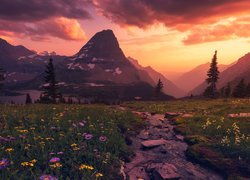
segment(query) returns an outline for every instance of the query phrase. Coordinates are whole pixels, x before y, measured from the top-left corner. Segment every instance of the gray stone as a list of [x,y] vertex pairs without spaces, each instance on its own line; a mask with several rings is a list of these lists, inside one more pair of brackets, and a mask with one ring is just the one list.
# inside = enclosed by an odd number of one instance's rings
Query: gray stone
[[178,173],[178,171],[176,167],[172,164],[168,163],[160,163],[156,164],[150,164],[152,165],[148,166],[147,171],[151,173],[154,178],[155,179],[172,180],[179,179],[181,177]]
[[166,144],[167,141],[163,139],[158,139],[160,140],[148,140],[141,142],[142,146],[146,148],[150,148],[155,147]]

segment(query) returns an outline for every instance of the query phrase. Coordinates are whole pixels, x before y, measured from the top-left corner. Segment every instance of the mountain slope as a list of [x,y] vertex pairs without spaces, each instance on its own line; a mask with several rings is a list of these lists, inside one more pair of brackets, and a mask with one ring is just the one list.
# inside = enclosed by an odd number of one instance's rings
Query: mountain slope
[[128,58],[130,61],[130,62],[138,69],[149,75],[152,80],[153,78],[153,84],[151,83],[152,86],[155,86],[160,78],[164,85],[163,91],[167,94],[170,94],[176,97],[176,98],[183,97],[186,93],[179,88],[173,83],[169,80],[165,78],[162,74],[158,72],[151,67],[150,66],[144,67],[141,66],[138,62],[138,61],[130,57]]
[[[220,78],[217,84],[217,88],[219,89],[227,85],[228,81],[229,82],[234,86],[242,79],[246,79],[245,80],[248,84],[250,81],[250,52],[239,59],[232,65],[222,72],[220,74]],[[194,94],[194,95],[198,95],[202,94],[207,86],[206,82],[204,82],[190,92]]]
[[[210,63],[205,63],[207,64],[203,64],[196,67],[190,71],[185,73],[176,80],[174,82],[176,85],[187,92],[189,92],[196,87],[202,83],[206,78],[208,69],[209,69],[210,65]],[[218,65],[218,66],[220,73],[229,67],[229,65],[225,65],[222,64]]]

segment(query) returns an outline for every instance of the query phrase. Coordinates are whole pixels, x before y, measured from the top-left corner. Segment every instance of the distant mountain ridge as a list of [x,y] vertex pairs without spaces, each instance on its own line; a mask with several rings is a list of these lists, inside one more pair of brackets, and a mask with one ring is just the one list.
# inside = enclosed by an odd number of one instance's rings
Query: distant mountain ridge
[[[148,74],[134,67],[131,63],[125,56],[112,30],[104,30],[97,33],[74,55],[69,57],[65,56],[59,56],[54,53],[49,53],[45,52],[38,54],[29,50],[16,54],[13,60],[15,69],[11,69],[8,65],[4,67],[8,73],[7,76],[18,78],[23,73],[26,78],[22,79],[14,79],[14,81],[6,81],[12,89],[40,89],[43,85],[43,73],[47,62],[50,57],[54,59],[56,71],[56,78],[61,87],[61,91],[64,93],[80,96],[99,96],[114,98],[129,99],[140,96],[144,99],[149,99],[153,97],[154,93],[153,80]],[[173,97],[162,94],[163,99],[173,99]],[[10,50],[16,47],[5,42]],[[0,58],[0,66],[3,65],[4,60]],[[11,58],[8,55],[6,59]]]
[[[242,79],[244,79],[246,83],[250,83],[250,53],[247,53],[242,57],[238,59],[238,60],[225,70],[224,71],[220,73],[220,78],[217,84],[217,88],[219,89],[227,85],[227,83],[231,83],[232,86],[234,86]],[[202,94],[207,86],[206,82],[203,82],[197,87],[193,89],[190,93],[193,93],[194,95],[198,95]]]
[[[202,64],[187,72],[182,75],[176,80],[174,82],[177,86],[184,90],[184,91],[189,92],[196,87],[202,83],[206,79],[207,75],[207,71],[208,71],[210,67],[210,63],[208,62],[209,63]],[[222,72],[229,67],[231,66],[229,65],[219,64],[218,67],[220,72]]]
[[128,58],[133,65],[138,69],[146,72],[150,77],[153,81],[153,85],[155,86],[160,78],[164,85],[163,91],[167,94],[170,94],[178,98],[185,96],[186,93],[183,91],[173,83],[169,80],[163,75],[155,70],[150,66],[144,67],[139,64],[138,60],[136,60],[130,57],[128,57]]

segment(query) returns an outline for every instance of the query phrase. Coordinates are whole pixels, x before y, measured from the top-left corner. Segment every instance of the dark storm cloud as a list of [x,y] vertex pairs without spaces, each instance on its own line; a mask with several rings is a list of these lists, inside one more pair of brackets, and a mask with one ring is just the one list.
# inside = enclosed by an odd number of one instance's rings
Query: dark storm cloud
[[90,14],[88,12],[86,7],[90,4],[90,0],[1,0],[0,3],[0,19],[6,20],[17,21],[33,21],[40,20],[48,18],[62,16],[60,17],[75,18],[90,18]]
[[155,23],[163,23],[167,26],[182,30],[186,30],[190,25],[197,24],[201,24],[215,22],[219,18],[244,12],[249,12],[250,4],[249,0],[184,0],[94,0],[94,4],[101,13],[116,23],[126,26],[127,25],[131,25],[140,27],[144,28],[149,26]]

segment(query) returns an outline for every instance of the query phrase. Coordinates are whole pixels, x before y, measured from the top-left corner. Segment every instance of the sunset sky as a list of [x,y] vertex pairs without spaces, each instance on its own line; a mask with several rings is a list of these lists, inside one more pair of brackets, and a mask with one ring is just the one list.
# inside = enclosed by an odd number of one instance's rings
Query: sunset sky
[[74,55],[95,33],[104,29],[112,29],[117,37],[125,54],[139,60],[140,63],[145,66],[149,65],[162,72],[183,72],[189,70],[197,65],[210,61],[213,55],[214,50],[218,50],[218,60],[220,64],[229,64],[250,51],[250,0],[0,0],[0,37],[6,39],[11,43],[17,45],[22,44],[28,48],[39,52],[44,51],[55,51],[59,54],[68,55]]

